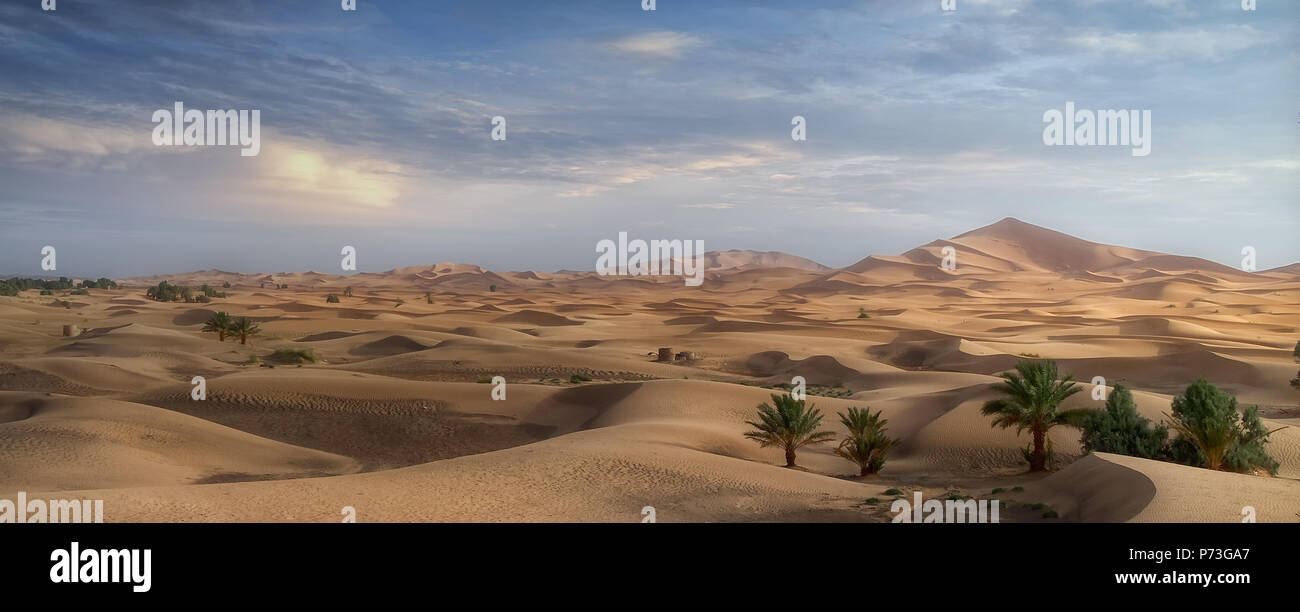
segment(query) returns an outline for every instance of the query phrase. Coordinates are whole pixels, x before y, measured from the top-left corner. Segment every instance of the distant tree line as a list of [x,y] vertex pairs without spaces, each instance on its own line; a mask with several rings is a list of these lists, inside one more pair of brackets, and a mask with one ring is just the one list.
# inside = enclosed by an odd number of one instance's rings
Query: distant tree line
[[183,301],[187,303],[205,303],[210,302],[212,298],[227,298],[226,292],[218,291],[206,284],[201,285],[197,291],[187,286],[174,285],[162,280],[158,285],[146,289],[146,297],[153,300],[163,302]]
[[84,280],[79,284],[66,277],[61,277],[57,280],[25,278],[0,279],[0,296],[17,296],[21,291],[35,289],[45,291],[66,290],[78,288],[117,289],[117,284],[109,278],[101,278],[95,281]]

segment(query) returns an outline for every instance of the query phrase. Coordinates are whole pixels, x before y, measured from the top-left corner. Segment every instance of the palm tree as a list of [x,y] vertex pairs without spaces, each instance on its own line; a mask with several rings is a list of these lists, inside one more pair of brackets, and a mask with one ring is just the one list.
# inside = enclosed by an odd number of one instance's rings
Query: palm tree
[[224,339],[229,332],[232,323],[232,319],[225,311],[215,313],[206,321],[202,330],[204,332],[214,332],[218,334],[219,341],[224,342]]
[[780,446],[785,450],[786,467],[796,467],[796,450],[805,445],[823,442],[833,438],[833,433],[816,431],[820,426],[822,418],[820,411],[811,406],[805,407],[805,400],[795,400],[792,396],[771,394],[773,405],[763,402],[757,408],[760,421],[745,421],[756,430],[744,433],[745,437],[758,441],[762,447]]
[[251,336],[257,335],[261,331],[260,326],[247,317],[239,317],[231,322],[228,332],[231,336],[239,337],[241,345],[246,343],[247,339]]
[[850,407],[846,415],[841,415],[840,419],[849,434],[834,451],[835,454],[858,465],[860,469],[860,477],[876,473],[882,468],[887,454],[898,441],[885,435],[886,419],[882,419],[880,410],[874,415],[868,410],[860,410],[855,407]]
[[986,402],[980,412],[986,416],[995,416],[991,426],[1005,428],[1016,427],[1018,434],[1028,429],[1033,436],[1032,451],[1027,453],[1031,472],[1046,470],[1048,457],[1046,435],[1051,428],[1060,425],[1080,427],[1091,411],[1084,409],[1058,411],[1058,407],[1067,398],[1081,390],[1070,375],[1059,377],[1055,361],[1034,361],[1022,360],[1016,366],[1016,372],[1007,372],[1002,375],[1006,382],[994,385],[995,390],[1004,393],[1007,397]]
[[1172,414],[1165,414],[1173,428],[1204,457],[1207,468],[1213,470],[1231,470],[1235,463],[1239,469],[1264,467],[1275,473],[1277,463],[1265,454],[1262,447],[1270,435],[1281,429],[1269,431],[1259,422],[1257,408],[1247,408],[1245,418],[1238,409],[1236,398],[1220,390],[1203,379],[1199,379],[1172,401]]

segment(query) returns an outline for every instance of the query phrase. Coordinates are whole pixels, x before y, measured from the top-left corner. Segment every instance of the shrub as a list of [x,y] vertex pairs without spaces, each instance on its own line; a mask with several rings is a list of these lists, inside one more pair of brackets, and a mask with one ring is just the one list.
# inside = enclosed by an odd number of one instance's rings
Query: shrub
[[1295,378],[1291,379],[1290,383],[1292,387],[1300,389],[1300,372],[1298,372]]
[[346,297],[352,297],[353,295],[353,289],[351,286],[347,286],[344,290],[343,292],[343,296]]
[[267,359],[282,363],[316,363],[318,359],[312,348],[294,348],[282,347],[276,349]]
[[39,292],[39,295],[44,296],[49,296],[53,295],[53,291],[52,291],[48,289],[44,289]]
[[1187,388],[1183,395],[1174,398],[1172,405],[1171,426],[1180,434],[1169,449],[1175,461],[1216,470],[1247,472],[1262,468],[1275,476],[1280,464],[1263,450],[1271,433],[1263,425],[1259,417],[1257,406],[1252,406],[1239,413],[1235,397],[1220,390],[1202,378]]
[[[212,298],[214,297],[219,298],[223,298],[227,297],[225,292],[217,291],[206,284],[204,284],[199,288],[204,297]],[[197,300],[201,302],[205,300]]]
[[223,283],[222,287],[225,288],[231,288],[232,284],[228,281],[227,281]]
[[1083,433],[1081,443],[1085,451],[1114,453],[1150,459],[1158,458],[1162,453],[1168,437],[1168,427],[1162,424],[1153,428],[1150,421],[1138,414],[1131,392],[1125,386],[1117,384],[1107,398],[1105,409],[1089,411],[1082,424]]
[[[146,297],[153,300],[163,302],[170,302],[185,298],[189,295],[189,288],[176,286],[162,280],[157,286],[151,287],[146,290]],[[186,301],[191,301],[187,298]]]
[[575,373],[570,376],[569,382],[574,384],[591,381],[592,379],[580,373]]
[[860,307],[858,317],[856,317],[862,319],[866,318],[870,318],[869,314],[867,313],[866,312],[864,308]]
[[75,289],[70,292],[70,295],[89,295],[89,291],[83,287],[79,289]]
[[326,298],[326,303],[339,303],[340,301],[339,297],[335,294],[328,294]]
[[897,488],[889,488],[883,492],[884,495],[888,495],[893,496],[903,495],[903,491]]

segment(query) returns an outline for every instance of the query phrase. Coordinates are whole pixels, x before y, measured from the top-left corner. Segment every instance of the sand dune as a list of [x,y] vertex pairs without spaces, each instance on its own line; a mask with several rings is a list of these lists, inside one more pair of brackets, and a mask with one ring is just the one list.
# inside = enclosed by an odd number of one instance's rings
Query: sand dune
[[[1300,326],[1300,277],[1294,265],[1251,274],[1202,260],[1091,242],[1010,219],[896,255],[872,255],[839,270],[783,253],[710,252],[705,285],[686,288],[679,279],[602,277],[590,271],[494,272],[474,265],[446,263],[343,276],[319,273],[240,274],[216,270],[124,280],[120,290],[92,290],[67,309],[64,295],[0,297],[0,496],[19,490],[104,499],[108,521],[337,521],[342,506],[355,506],[361,521],[640,521],[642,507],[654,506],[659,521],[889,521],[884,489],[1004,497],[1007,521],[1240,521],[1241,506],[1254,506],[1261,521],[1300,521],[1300,394],[1287,383],[1300,367],[1291,354]],[[1101,407],[1091,394],[1094,377],[1133,388],[1140,414],[1159,422],[1176,394],[1201,376],[1261,409],[1274,434],[1267,450],[1282,464],[1276,477],[1232,474],[1108,454],[1084,455],[1077,431],[1060,426],[1049,434],[1061,468],[1051,475],[1027,474],[1021,452],[1028,438],[993,426],[979,411],[1001,374],[1021,359],[1053,358],[1084,387],[1065,407]],[[838,417],[852,406],[881,411],[899,442],[881,474],[865,480],[827,444],[801,449],[798,470],[786,469],[780,449],[760,447],[742,436],[758,404],[800,375],[812,389],[825,429],[839,433]],[[145,287],[163,280],[189,285],[230,283],[227,296],[202,305],[143,300]],[[216,310],[256,319],[263,329],[245,345],[200,330]],[[318,361],[299,363],[270,357],[279,349],[311,349]],[[191,399],[195,376],[205,377],[207,399]],[[945,247],[956,251],[957,268],[941,269]],[[660,347],[692,358],[658,361]],[[1038,503],[1060,516],[1045,519]],[[493,398],[503,378],[505,400]]]

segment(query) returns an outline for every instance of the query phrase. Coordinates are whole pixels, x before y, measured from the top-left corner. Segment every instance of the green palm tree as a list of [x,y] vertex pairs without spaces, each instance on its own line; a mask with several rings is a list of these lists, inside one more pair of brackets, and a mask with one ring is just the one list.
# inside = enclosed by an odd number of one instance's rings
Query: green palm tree
[[882,468],[887,454],[898,441],[885,435],[887,420],[880,418],[880,411],[873,415],[869,410],[861,410],[851,406],[846,414],[839,417],[849,434],[833,452],[837,455],[859,465],[861,477],[876,473]]
[[757,406],[759,421],[745,421],[756,430],[744,433],[745,437],[758,441],[762,447],[779,446],[785,450],[786,467],[796,467],[796,450],[803,446],[827,441],[835,435],[831,432],[818,432],[822,419],[820,411],[811,406],[805,407],[805,400],[795,400],[792,396],[772,394],[772,406],[765,402]]
[[241,345],[246,343],[248,338],[256,335],[260,333],[260,326],[247,317],[240,317],[232,321],[227,333],[240,339]]
[[225,311],[215,313],[204,323],[203,332],[213,332],[217,333],[220,341],[224,342],[224,339],[229,332],[230,327],[232,323],[232,319]]
[[1002,375],[1006,382],[994,385],[995,390],[1004,393],[1007,397],[986,402],[980,412],[986,416],[994,416],[992,426],[1004,428],[1016,427],[1017,435],[1027,429],[1033,436],[1032,450],[1027,453],[1031,472],[1047,470],[1048,453],[1046,436],[1049,430],[1058,425],[1081,427],[1091,411],[1084,409],[1058,411],[1058,407],[1067,398],[1081,390],[1070,375],[1059,377],[1056,361],[1032,361],[1022,360],[1016,366],[1016,372],[1007,372]]
[[1172,414],[1165,414],[1173,428],[1204,457],[1207,468],[1213,470],[1231,470],[1235,467],[1240,471],[1261,466],[1275,473],[1277,463],[1262,450],[1271,434],[1281,430],[1268,431],[1259,420],[1257,407],[1247,408],[1244,416],[1238,409],[1236,398],[1220,390],[1203,379],[1199,379],[1172,401]]

